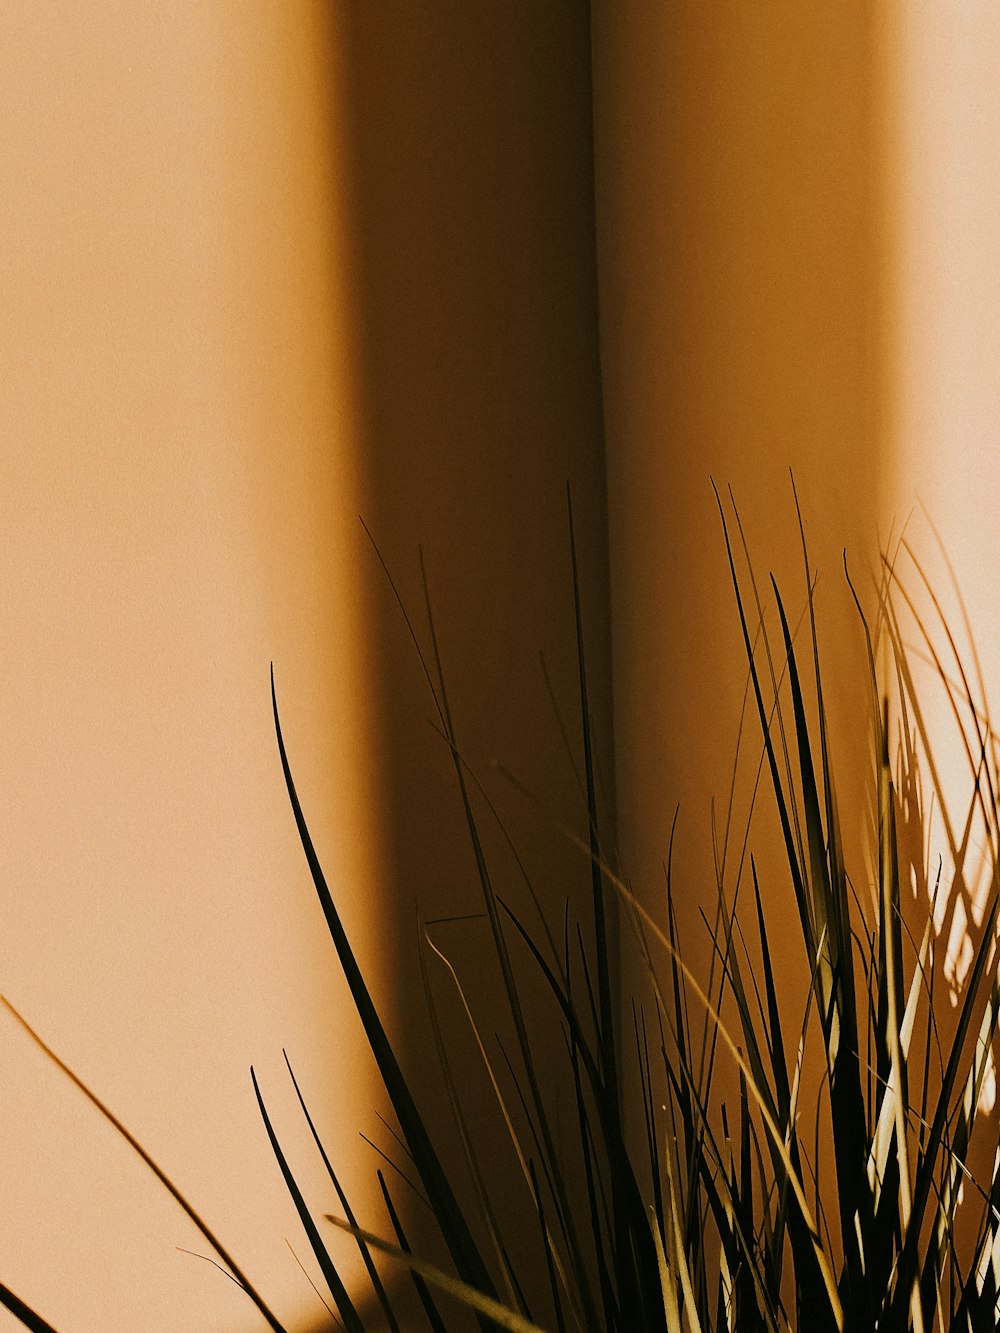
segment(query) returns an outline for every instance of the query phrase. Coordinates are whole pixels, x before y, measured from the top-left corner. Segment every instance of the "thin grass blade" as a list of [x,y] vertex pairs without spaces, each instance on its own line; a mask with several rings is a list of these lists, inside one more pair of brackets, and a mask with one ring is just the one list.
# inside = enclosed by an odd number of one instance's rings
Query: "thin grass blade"
[[21,1323],[33,1333],[57,1333],[53,1326],[39,1315],[4,1284],[0,1283],[0,1304],[16,1317]]
[[235,1261],[172,1181],[124,1125],[100,1099],[59,1057],[44,1041],[7,998],[0,996],[0,1002],[17,1021],[43,1053],[83,1094],[125,1141],[179,1205],[232,1274],[238,1284],[258,1309],[274,1333],[286,1332]]
[[364,1240],[366,1244],[396,1260],[437,1288],[509,1333],[549,1333],[521,1314],[502,1305],[499,1301],[452,1277],[432,1264],[423,1260],[370,1232],[353,1226],[344,1219],[326,1213],[325,1219],[335,1226]]

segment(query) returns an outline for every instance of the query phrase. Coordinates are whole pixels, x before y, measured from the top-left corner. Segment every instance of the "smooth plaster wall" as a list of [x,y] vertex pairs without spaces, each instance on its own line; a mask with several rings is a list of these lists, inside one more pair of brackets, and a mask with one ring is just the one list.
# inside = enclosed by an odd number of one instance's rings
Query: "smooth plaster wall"
[[[891,492],[892,516],[941,597],[971,670],[970,652],[939,538],[965,601],[990,698],[1000,689],[1000,647],[995,598],[996,528],[988,501],[1000,470],[1000,408],[996,373],[1000,350],[1000,226],[996,207],[1000,114],[995,95],[1000,66],[1000,17],[991,6],[976,4],[951,17],[934,7],[894,11],[889,132],[896,166],[889,200],[894,241],[888,287],[891,316],[889,417],[896,459]],[[947,748],[955,801],[965,802],[972,782],[955,737],[943,691],[932,689],[929,672],[926,681],[938,744]],[[919,576],[906,554],[900,560],[900,576],[919,603]]]
[[[946,537],[972,534],[967,578],[989,566],[989,506],[968,515],[963,499],[990,469],[992,290],[988,96],[995,43],[977,19],[940,31],[931,12],[894,28],[861,3],[822,10],[596,2],[593,23],[598,250],[592,232],[589,17],[585,5],[433,5],[412,0],[386,19],[369,5],[240,7],[102,6],[99,15],[7,10],[3,220],[2,534],[5,632],[3,988],[144,1137],[286,1313],[319,1311],[282,1242],[296,1231],[253,1110],[246,1066],[258,1063],[289,1133],[297,1118],[281,1089],[280,1044],[287,1043],[347,1159],[380,1102],[364,1072],[280,789],[267,704],[266,665],[274,657],[292,754],[321,851],[338,884],[364,884],[364,900],[343,899],[414,1072],[429,1068],[413,947],[413,898],[432,916],[476,910],[476,886],[447,759],[406,633],[355,517],[363,512],[419,623],[416,542],[423,543],[460,738],[547,892],[577,892],[578,861],[488,767],[499,756],[571,820],[580,807],[536,658],[544,650],[570,728],[575,689],[562,487],[574,483],[605,796],[613,798],[601,373],[607,409],[617,786],[623,861],[639,891],[655,895],[675,800],[682,803],[677,869],[691,929],[713,892],[705,848],[711,797],[727,793],[746,669],[709,477],[733,485],[761,574],[773,567],[796,612],[804,597],[786,468],[794,466],[812,549],[831,674],[860,661],[839,556],[846,545],[861,581],[894,516],[911,503],[887,469],[892,444],[918,490],[940,498]],[[134,1324],[140,1291],[143,1327],[243,1327],[245,1309],[230,1283],[172,1248],[198,1239],[98,1119],[8,1024],[3,1041],[3,1278],[76,1330]],[[866,760],[851,687],[833,701],[841,770],[856,773]],[[478,971],[473,922],[453,937]],[[593,283],[600,258],[600,363]]]
[[[392,942],[372,940],[381,886],[370,644],[364,633],[360,512],[345,246],[338,220],[342,190],[336,52],[321,5],[121,4],[0,7],[0,236],[0,624],[2,632],[0,987],[144,1142],[290,1323],[326,1315],[284,1242],[307,1253],[261,1126],[248,1074],[251,1061],[309,1192],[317,1194],[323,1175],[305,1141],[280,1052],[286,1046],[335,1157],[363,1197],[369,1171],[355,1172],[357,1129],[375,1131],[369,1072],[331,956],[282,787],[270,714],[268,663],[274,660],[289,749],[336,890],[385,994]],[[203,1239],[111,1130],[0,1012],[0,1274],[60,1329],[166,1331],[256,1327],[260,1319],[231,1281],[178,1246],[205,1253]]]
[[[304,3],[5,11],[3,198],[3,470],[5,785],[2,987],[168,1167],[286,1319],[323,1313],[284,1244],[305,1251],[261,1129],[247,1074],[254,1061],[300,1170],[311,1161],[284,1079],[280,1047],[287,1045],[343,1173],[359,1187],[378,1163],[356,1131],[391,1146],[376,1118],[386,1101],[374,1088],[295,838],[278,770],[267,695],[267,663],[274,658],[291,755],[320,853],[435,1125],[455,1141],[434,1064],[416,962],[416,898],[425,917],[477,913],[481,901],[447,749],[428,723],[434,711],[398,609],[357,518],[364,515],[426,643],[415,548],[422,541],[460,744],[495,799],[557,925],[565,895],[588,894],[587,863],[554,829],[552,815],[587,826],[539,659],[543,651],[577,762],[579,726],[565,486],[573,484],[594,712],[611,808],[606,536],[595,293],[588,7],[580,3],[328,5]],[[205,1247],[110,1131],[5,1019],[2,1038],[3,1208],[1,1278],[66,1328],[234,1329],[259,1322],[230,1282],[174,1246]],[[439,943],[464,953],[464,978],[488,1005],[497,992],[481,921],[439,927]],[[527,895],[502,836],[478,801],[499,887],[521,908]],[[441,966],[431,979],[466,1068],[476,1059]],[[501,1152],[503,1129],[483,1092],[468,1107],[489,1153]],[[489,768],[497,756],[540,794],[543,814]],[[307,1173],[311,1198],[330,1207],[330,1191]],[[507,1201],[521,1209],[525,1193],[510,1170]]]
[[[917,568],[919,563],[943,610],[983,719],[994,721],[1000,685],[1000,634],[996,596],[997,530],[990,503],[1000,472],[1000,398],[996,390],[1000,354],[1000,227],[996,204],[1000,173],[1000,113],[995,96],[1000,69],[1000,20],[994,8],[977,2],[952,15],[936,6],[895,6],[891,12],[887,138],[894,166],[888,199],[890,254],[886,291],[889,320],[887,420],[895,463],[886,504],[906,547],[898,555],[898,601],[940,782],[929,840],[933,861],[942,853],[946,869],[951,861],[940,809],[947,807],[958,828],[963,827],[975,785],[966,745],[978,760],[979,744],[967,705],[959,703],[956,714],[905,599],[910,597],[929,630],[932,645],[961,695],[960,670]],[[939,992],[954,1005],[964,989],[992,885],[990,835],[977,817],[961,881],[939,897],[935,913],[943,945],[945,983]],[[973,1169],[983,1178],[993,1170],[994,1139],[981,1143]],[[996,1113],[995,1066],[990,1072],[979,1105]],[[995,739],[989,745],[995,787]]]

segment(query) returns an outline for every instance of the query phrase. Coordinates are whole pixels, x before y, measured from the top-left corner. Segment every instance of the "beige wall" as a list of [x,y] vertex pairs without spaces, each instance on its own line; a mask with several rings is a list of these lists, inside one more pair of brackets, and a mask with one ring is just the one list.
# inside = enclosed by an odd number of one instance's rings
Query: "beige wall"
[[[899,10],[894,17],[890,127],[895,171],[890,184],[892,259],[889,288],[892,331],[889,377],[890,430],[895,447],[891,494],[892,516],[937,589],[971,674],[971,650],[939,537],[964,599],[982,668],[987,699],[995,707],[1000,681],[1000,642],[996,622],[996,527],[988,502],[1000,472],[1000,412],[995,384],[1000,348],[1000,223],[996,209],[1000,115],[995,95],[1000,64],[1000,20],[992,7],[977,3],[950,20],[935,8]],[[945,693],[934,680],[934,671],[916,660],[938,759],[952,805],[963,813],[972,791],[972,777]],[[934,618],[911,559],[903,554],[899,574],[923,611]],[[939,625],[933,637],[947,659],[947,644]],[[964,932],[960,919],[951,955]]]
[[[103,5],[99,13],[9,10],[0,21],[15,75],[4,83],[4,271],[3,500],[7,812],[2,987],[176,1176],[287,1320],[320,1311],[283,1242],[299,1235],[260,1128],[246,1070],[254,1061],[315,1202],[327,1207],[283,1082],[280,1047],[287,1044],[347,1178],[366,1181],[376,1163],[356,1131],[387,1141],[328,941],[320,924],[282,791],[265,691],[272,657],[301,794],[335,890],[398,1033],[406,1065],[436,1100],[430,1119],[455,1141],[432,1069],[413,946],[415,895],[426,916],[477,912],[481,902],[446,749],[427,724],[431,704],[397,612],[356,519],[363,512],[419,621],[416,542],[424,543],[460,740],[502,805],[525,861],[558,921],[566,892],[587,894],[587,866],[488,766],[497,755],[540,793],[547,808],[585,827],[537,656],[544,650],[567,726],[576,734],[575,657],[564,484],[574,485],[595,711],[610,780],[605,536],[591,190],[588,14],[584,5],[428,5],[328,7]],[[8,1022],[0,1042],[5,1153],[0,1277],[66,1328],[235,1329],[256,1319],[230,1282],[173,1247],[203,1248],[183,1218],[93,1114]],[[469,950],[466,978],[488,998],[496,988],[476,921],[440,939]],[[469,1105],[490,1149],[500,1129],[479,1095]],[[523,907],[516,869],[504,853],[497,885]],[[455,1032],[454,995],[438,987]]]
[[[1000,21],[994,7],[975,3],[952,15],[932,6],[893,9],[888,130],[894,167],[889,198],[891,255],[888,308],[892,332],[888,365],[888,423],[895,462],[889,495],[892,518],[911,550],[899,559],[899,580],[926,622],[935,650],[954,681],[960,671],[915,565],[919,561],[938,596],[981,711],[995,722],[1000,675],[996,588],[997,534],[990,501],[1000,473],[1000,411],[996,389],[1000,334],[1000,224],[997,209],[1000,116],[995,96],[1000,66]],[[941,1025],[949,1025],[946,995],[955,1007],[970,970],[993,879],[991,836],[977,816],[959,875],[954,874],[941,812],[943,806],[962,829],[976,787],[966,746],[978,760],[980,743],[968,708],[960,703],[957,717],[913,618],[901,597],[897,598],[920,692],[939,782],[929,840],[932,861],[944,856],[944,885],[935,913],[942,944]],[[970,1165],[981,1180],[994,1170],[995,1117]],[[995,1114],[996,1078],[991,1068],[979,1104]],[[996,790],[996,743],[990,746],[990,778]]]
[[[343,246],[336,222],[341,191],[340,132],[331,112],[337,77],[321,6],[111,4],[0,8],[2,161],[0,521],[3,693],[0,986],[157,1156],[288,1320],[323,1312],[284,1243],[306,1252],[259,1122],[248,1073],[252,1061],[309,1186],[319,1184],[288,1092],[280,1048],[287,1045],[336,1156],[355,1183],[356,1129],[372,1125],[370,1085],[301,857],[278,770],[268,694],[268,662],[274,660],[293,762],[346,915],[364,938],[378,892],[379,803],[373,799],[368,684],[356,569],[367,558],[360,532]],[[175,1247],[206,1250],[199,1235],[95,1114],[5,1018],[0,1037],[0,1123],[3,1127],[0,1275],[60,1328],[171,1330],[248,1328],[256,1317],[232,1282]]]
[[[689,937],[711,899],[710,798],[727,793],[746,667],[709,477],[733,486],[761,575],[774,568],[795,616],[804,601],[787,467],[794,466],[814,558],[841,773],[864,764],[859,640],[839,564],[845,544],[860,575],[891,519],[928,490],[965,581],[989,566],[989,507],[969,521],[965,498],[991,469],[991,251],[992,28],[922,19],[876,26],[868,6],[594,4],[598,255],[592,233],[589,16],[584,5],[412,4],[326,8],[304,2],[277,6],[105,5],[92,14],[13,7],[0,17],[11,74],[3,81],[0,519],[5,699],[1,986],[171,1169],[289,1321],[320,1311],[283,1243],[298,1232],[259,1128],[246,1070],[254,1061],[302,1170],[309,1160],[282,1076],[280,1045],[289,1047],[349,1179],[368,1179],[354,1136],[385,1106],[370,1080],[301,861],[277,771],[265,686],[274,658],[290,748],[319,847],[411,1069],[434,1097],[413,943],[413,899],[428,917],[477,912],[478,892],[449,764],[406,633],[355,518],[362,511],[420,622],[416,543],[423,542],[460,739],[558,920],[564,894],[587,896],[579,858],[489,771],[498,756],[570,822],[580,806],[536,658],[544,650],[567,722],[574,724],[575,680],[563,484],[574,484],[605,798],[613,798],[601,371],[607,415],[616,763],[624,869],[652,897],[675,803],[682,803],[677,879]],[[5,1131],[0,1276],[66,1328],[242,1328],[247,1310],[231,1283],[173,1247],[202,1248],[181,1215],[9,1022],[0,1041],[0,1119]],[[487,999],[492,989],[474,921],[439,928]],[[503,891],[520,892],[499,833],[487,823]],[[499,1130],[478,1094],[469,1103],[487,1143]],[[887,467],[888,443],[906,442],[906,471]],[[593,277],[600,257],[600,362]],[[783,884],[767,905],[781,931]]]

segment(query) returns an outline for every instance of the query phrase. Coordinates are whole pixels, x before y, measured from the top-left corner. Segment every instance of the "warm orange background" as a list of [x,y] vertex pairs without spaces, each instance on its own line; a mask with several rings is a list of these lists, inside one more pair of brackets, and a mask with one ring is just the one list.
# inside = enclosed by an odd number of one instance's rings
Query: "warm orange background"
[[[966,586],[991,565],[990,505],[969,507],[995,456],[996,24],[983,5],[948,23],[902,7],[655,3],[469,3],[157,5],[119,0],[93,7],[0,5],[0,351],[0,596],[4,700],[0,986],[133,1128],[218,1230],[290,1325],[323,1314],[283,1241],[306,1251],[262,1133],[247,1076],[253,1061],[312,1199],[329,1206],[282,1075],[285,1044],[363,1208],[372,1162],[355,1131],[379,1137],[377,1095],[313,899],[280,782],[269,712],[266,666],[274,659],[291,758],[330,878],[412,1070],[429,1066],[414,947],[414,898],[428,917],[477,911],[477,890],[448,760],[410,644],[356,517],[363,512],[421,626],[416,544],[423,541],[460,738],[558,917],[580,862],[489,769],[498,756],[571,823],[581,811],[537,658],[543,650],[571,733],[576,698],[563,486],[574,485],[604,795],[618,806],[626,872],[652,895],[675,802],[684,810],[678,863],[692,929],[707,886],[710,797],[727,791],[745,670],[709,477],[733,485],[762,574],[773,567],[796,614],[803,601],[787,468],[794,466],[817,565],[843,771],[864,763],[864,733],[851,723],[860,647],[839,566],[845,544],[860,575],[916,493],[936,507]],[[86,1104],[5,1020],[0,1038],[0,1278],[65,1329],[237,1330],[256,1318],[230,1282],[174,1247],[204,1248],[185,1220]],[[437,937],[480,972],[480,926],[465,922]],[[485,1103],[472,1102],[485,1136],[497,1132]]]
[[[169,1169],[287,1321],[323,1313],[283,1242],[306,1254],[253,1105],[247,1067],[254,1061],[312,1202],[330,1208],[283,1079],[280,1049],[287,1044],[362,1213],[387,1228],[362,1188],[377,1163],[356,1132],[392,1146],[286,809],[269,716],[267,664],[273,658],[298,785],[336,894],[418,1081],[429,1060],[413,945],[415,896],[427,916],[475,912],[480,903],[447,751],[426,721],[433,713],[414,653],[356,516],[363,513],[420,620],[417,542],[423,540],[462,745],[480,773],[499,755],[560,814],[579,821],[579,802],[537,655],[544,650],[562,709],[577,708],[564,484],[574,484],[596,719],[610,742],[603,481],[597,362],[587,12],[580,6],[544,14],[534,5],[373,8],[299,5],[104,6],[99,14],[6,12],[4,295],[5,568],[7,816],[3,988]],[[8,1022],[3,1042],[3,1280],[67,1329],[236,1329],[257,1319],[230,1282],[174,1248],[205,1246],[107,1128]],[[580,878],[578,854],[539,826],[538,814],[495,777],[532,875]],[[449,936],[482,955],[477,923]],[[490,1136],[497,1125],[479,1103],[469,1108]],[[446,1110],[430,1117],[454,1141]]]
[[[322,1310],[284,1244],[306,1251],[264,1138],[248,1078],[251,1061],[309,1184],[320,1179],[302,1138],[280,1052],[286,1045],[348,1177],[360,1126],[375,1132],[367,1074],[306,878],[277,764],[268,691],[268,663],[274,659],[291,754],[335,884],[352,886],[345,911],[363,938],[380,890],[368,653],[361,631],[362,500],[357,479],[341,199],[336,53],[322,5],[2,5],[2,426],[3,823],[2,989],[135,1130],[287,1318]],[[240,1329],[257,1318],[232,1282],[174,1247],[206,1251],[201,1238],[104,1123],[5,1019],[2,1040],[2,1278],[62,1329]]]

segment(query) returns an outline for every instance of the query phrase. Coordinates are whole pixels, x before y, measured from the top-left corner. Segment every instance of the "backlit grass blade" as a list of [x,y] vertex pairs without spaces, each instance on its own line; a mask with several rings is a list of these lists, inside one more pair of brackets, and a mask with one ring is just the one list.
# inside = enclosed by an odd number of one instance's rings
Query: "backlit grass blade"
[[816,951],[815,935],[806,888],[804,883],[792,818],[782,783],[771,733],[768,711],[765,706],[759,673],[757,669],[727,525],[721,501],[716,491],[730,571],[758,715],[761,725],[771,784],[792,880],[794,894],[811,969],[814,963]]
[[[881,1186],[887,1168],[893,1133],[897,1126],[897,1099],[894,1082],[888,1080],[881,1099],[876,1130],[872,1141],[868,1164],[868,1178],[874,1201],[878,1207]],[[933,922],[928,918],[917,961],[912,977],[907,1001],[899,1031],[899,1043],[901,1059],[904,1065],[908,1057],[924,980],[923,969],[929,956]]]
[[[596,1318],[566,1186],[560,1170],[547,1110],[535,1067],[520,997],[498,909],[498,905],[466,779],[466,767],[459,748],[449,703],[443,667],[431,605],[428,582],[421,552],[421,576],[437,686],[436,694],[445,735],[450,751],[481,890],[505,993],[527,1079],[533,1113],[544,1147],[546,1159],[553,1164],[553,1180],[573,1265],[579,1276],[580,1293],[590,1319]],[[496,1295],[492,1283],[488,1291]]]
[[326,1213],[326,1220],[335,1226],[362,1239],[369,1245],[401,1263],[432,1285],[509,1333],[547,1333],[547,1331],[525,1317],[503,1305],[493,1297],[487,1295],[451,1276],[429,1263],[369,1232],[353,1226],[345,1220]]
[[[714,1026],[736,1065],[746,1078],[748,1088],[759,1110],[762,1119],[781,1159],[811,1238],[834,1322],[838,1330],[843,1329],[843,1311],[832,1269],[801,1182],[793,1168],[784,1140],[784,1135],[769,1110],[767,1097],[757,1086],[745,1058],[717,1010],[703,990],[688,965],[678,956],[677,962],[691,991]],[[650,913],[638,902],[619,878],[608,870],[610,881],[627,902],[641,915],[647,928],[666,952],[673,952],[669,940]],[[662,993],[657,989],[659,1003],[663,1009]],[[818,1321],[821,1317],[821,1310],[813,1312]]]
[[681,1320],[677,1289],[671,1269],[667,1259],[663,1241],[659,1226],[654,1220],[652,1224],[652,1234],[657,1260],[664,1311],[668,1333],[682,1333],[683,1326]]
[[919,1243],[925,1212],[932,1190],[935,1173],[944,1147],[946,1127],[952,1096],[962,1068],[962,1054],[977,1003],[988,960],[995,946],[994,935],[1000,901],[995,894],[983,930],[983,934],[966,986],[966,990],[926,1145],[917,1167],[912,1208],[897,1269],[896,1285],[889,1307],[890,1318],[886,1325],[891,1331],[904,1325],[904,1312],[909,1306],[912,1293],[920,1278]]
[[1000,1020],[1000,976],[994,971],[989,1000],[982,1018],[966,1080],[955,1127],[952,1133],[940,1202],[938,1207],[934,1241],[929,1245],[921,1279],[921,1289],[927,1297],[950,1249],[958,1191],[970,1144],[994,1037]]
[[[734,1273],[742,1266],[750,1275],[760,1298],[764,1320],[768,1329],[775,1329],[781,1293],[770,1293],[765,1284],[766,1270],[755,1254],[753,1228],[745,1229],[736,1190],[729,1174],[727,1162],[715,1138],[709,1118],[708,1089],[702,1088],[689,1064],[681,1059],[675,1067],[665,1062],[665,1071],[678,1106],[684,1108],[685,1132],[688,1144],[688,1181],[695,1180],[704,1191],[722,1242],[729,1272]],[[815,1274],[818,1283],[813,1294],[813,1311],[820,1327],[825,1296],[823,1280],[813,1252],[812,1234],[804,1221],[806,1256],[796,1262],[805,1275]],[[688,1203],[689,1223],[685,1251],[692,1249],[691,1240],[704,1247],[704,1221],[697,1206],[697,1196],[693,1184],[689,1183]],[[649,981],[661,1015],[670,1026],[671,1020],[665,1009],[659,980],[655,972],[650,972]],[[692,981],[692,987],[714,1023],[721,1022],[706,995]],[[745,1071],[742,1054],[726,1033],[722,1035],[741,1068]],[[686,984],[692,976],[675,951],[673,956]],[[780,1164],[784,1155],[777,1150],[776,1158]],[[665,1143],[664,1152],[672,1150]]]
[[451,1067],[431,989],[423,947],[430,948],[448,969],[454,982],[473,1032],[507,1127],[520,1161],[524,1164],[517,1135],[507,1113],[504,1101],[495,1078],[470,1007],[455,970],[440,949],[433,943],[428,928],[424,926],[419,957],[423,989],[439,1064],[449,1101],[479,1205],[503,1277],[509,1304],[517,1304],[512,1272],[507,1261],[505,1249],[483,1171],[478,1160]]

